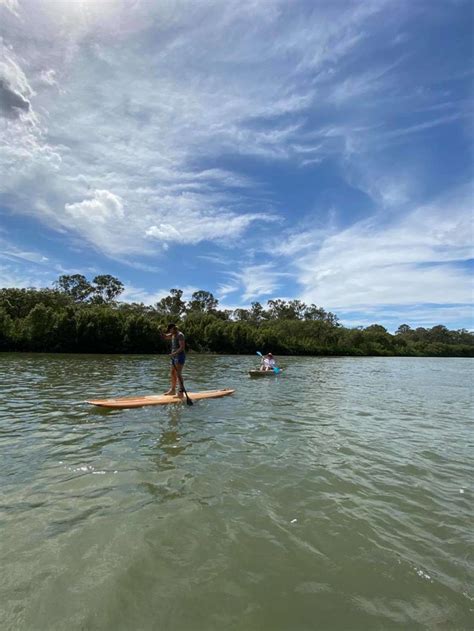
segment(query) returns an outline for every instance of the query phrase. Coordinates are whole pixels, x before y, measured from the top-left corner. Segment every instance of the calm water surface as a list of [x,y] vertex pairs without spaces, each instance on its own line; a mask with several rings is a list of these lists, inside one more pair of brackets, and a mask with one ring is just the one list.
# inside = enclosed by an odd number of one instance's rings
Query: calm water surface
[[256,363],[253,357],[191,356],[186,367],[188,390],[236,387],[235,396],[188,406],[105,411],[82,404],[85,398],[162,392],[166,386],[166,358],[146,356],[4,355],[0,355],[0,529],[0,628],[60,630],[233,630],[252,631],[358,629],[472,629],[474,625],[473,552],[473,502],[472,359],[359,358],[284,358],[285,375],[253,381],[245,372]]

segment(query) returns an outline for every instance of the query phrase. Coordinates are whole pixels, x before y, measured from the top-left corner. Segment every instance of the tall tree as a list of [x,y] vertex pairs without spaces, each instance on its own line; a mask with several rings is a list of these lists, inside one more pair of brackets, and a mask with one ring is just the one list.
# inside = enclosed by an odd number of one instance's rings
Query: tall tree
[[251,314],[248,309],[239,308],[234,310],[233,315],[236,320],[242,322],[249,321],[251,318]]
[[213,294],[207,291],[200,290],[193,293],[191,301],[188,304],[187,310],[193,312],[212,314],[216,311],[218,305],[218,301],[213,295]]
[[327,311],[323,307],[318,307],[314,304],[312,304],[304,310],[304,318],[307,320],[311,320],[322,321],[326,322],[332,326],[339,326],[339,319],[333,312]]
[[161,299],[156,305],[156,310],[160,315],[178,320],[184,315],[186,308],[186,304],[182,299],[183,291],[178,289],[171,289],[169,295]]
[[450,341],[450,332],[445,325],[437,325],[433,327],[429,332],[429,336],[432,341],[437,342],[446,343]]
[[304,314],[304,318],[307,320],[320,320],[322,321],[326,320],[327,313],[322,307],[318,307],[314,304],[307,307]]
[[267,301],[269,314],[272,319],[280,319],[297,320],[302,319],[307,309],[307,305],[299,300],[286,301],[279,299]]
[[254,322],[258,323],[264,320],[268,317],[268,313],[264,309],[260,302],[252,302],[250,312],[250,319]]
[[395,333],[397,335],[405,335],[411,332],[411,330],[412,330],[410,326],[406,324],[403,324],[399,326]]
[[54,284],[56,288],[69,296],[76,302],[84,302],[88,300],[95,290],[87,280],[85,276],[80,274],[75,274],[71,275],[61,275]]
[[113,276],[108,274],[104,275],[98,275],[93,280],[94,287],[93,289],[94,295],[92,301],[100,304],[104,303],[108,304],[114,302],[117,297],[124,291],[124,285],[120,280]]

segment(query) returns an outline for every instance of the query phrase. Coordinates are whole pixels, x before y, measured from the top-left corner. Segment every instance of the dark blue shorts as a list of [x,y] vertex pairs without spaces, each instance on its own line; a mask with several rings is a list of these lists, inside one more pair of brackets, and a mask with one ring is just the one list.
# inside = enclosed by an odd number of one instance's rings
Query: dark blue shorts
[[174,362],[176,364],[184,365],[186,357],[185,353],[183,352],[175,356],[171,357],[171,362],[172,366]]

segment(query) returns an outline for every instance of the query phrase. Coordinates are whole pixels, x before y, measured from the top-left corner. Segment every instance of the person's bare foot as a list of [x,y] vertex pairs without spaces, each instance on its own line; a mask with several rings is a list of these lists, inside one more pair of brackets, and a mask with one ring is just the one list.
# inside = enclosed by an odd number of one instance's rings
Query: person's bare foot
[[170,389],[168,391],[164,393],[164,396],[175,396],[176,394],[176,392],[174,390]]
[[180,392],[177,393],[177,397],[181,399],[184,398],[184,393],[180,391]]

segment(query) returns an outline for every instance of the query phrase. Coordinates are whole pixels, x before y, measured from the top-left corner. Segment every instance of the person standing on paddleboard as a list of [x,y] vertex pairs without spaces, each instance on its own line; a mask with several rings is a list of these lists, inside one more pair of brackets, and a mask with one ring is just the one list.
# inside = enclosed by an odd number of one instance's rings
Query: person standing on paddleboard
[[164,394],[172,396],[176,394],[176,388],[179,383],[178,396],[182,398],[184,393],[184,389],[183,382],[181,377],[186,358],[185,351],[185,336],[177,327],[174,323],[170,323],[167,328],[167,332],[162,336],[166,339],[171,339],[171,351],[170,355],[171,359],[170,384],[170,389]]

